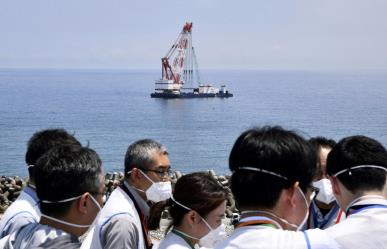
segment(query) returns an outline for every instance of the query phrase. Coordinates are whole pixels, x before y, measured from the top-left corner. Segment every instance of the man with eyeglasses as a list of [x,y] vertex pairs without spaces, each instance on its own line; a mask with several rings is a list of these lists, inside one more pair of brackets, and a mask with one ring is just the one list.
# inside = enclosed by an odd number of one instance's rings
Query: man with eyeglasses
[[103,248],[129,248],[148,249],[152,248],[152,242],[149,236],[146,220],[149,214],[150,205],[170,198],[171,194],[171,185],[170,178],[171,170],[167,151],[164,146],[154,140],[144,139],[136,142],[130,145],[127,150],[125,158],[125,179],[122,185],[112,192],[101,213],[93,229],[92,229],[82,245],[83,249],[90,248],[94,249]]

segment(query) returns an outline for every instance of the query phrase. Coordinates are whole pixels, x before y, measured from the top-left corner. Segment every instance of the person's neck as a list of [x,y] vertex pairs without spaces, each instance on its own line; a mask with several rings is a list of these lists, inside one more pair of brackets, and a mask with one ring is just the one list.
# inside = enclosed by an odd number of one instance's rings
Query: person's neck
[[36,189],[35,180],[33,178],[29,178],[29,180],[27,186],[32,187],[30,188]]
[[354,194],[347,199],[345,205],[346,205],[346,209],[350,208],[350,206],[351,206],[357,202],[363,200],[372,199],[376,198],[377,199],[386,199],[386,196],[385,196],[383,191],[379,191],[375,190],[373,191],[362,191],[355,194]]
[[[178,232],[182,232],[189,235],[189,236],[196,237],[192,235],[192,230],[185,224],[183,224],[179,226],[174,226],[174,228],[172,228]],[[191,246],[192,247],[199,242],[199,240],[192,238],[188,237],[183,234],[183,235],[185,239]]]
[[[85,231],[84,230],[86,229],[82,228],[72,227],[68,225],[63,224],[47,218],[42,216],[39,223],[43,225],[46,225],[52,227],[56,229],[59,229],[69,234],[70,234],[74,235],[78,237],[82,235]],[[77,222],[73,220],[67,215],[65,216],[61,217],[54,217],[54,218],[58,219],[71,223],[75,223]]]
[[130,178],[126,178],[125,180],[127,184],[133,188],[145,202],[147,202],[147,198],[144,190],[141,189],[141,185],[140,187],[139,184],[134,183]]
[[[274,225],[280,229],[283,229],[288,230],[286,229],[293,230],[287,226],[289,225],[287,224],[281,220],[284,216],[282,212],[277,208],[270,209],[264,208],[254,207],[252,208],[247,208],[243,210],[241,215],[241,219],[249,217],[258,216],[264,217],[270,219],[274,221]],[[279,225],[280,227],[277,226]]]
[[335,201],[334,201],[329,204],[323,203],[317,200],[315,200],[316,206],[321,210],[329,210],[333,208],[335,204]]

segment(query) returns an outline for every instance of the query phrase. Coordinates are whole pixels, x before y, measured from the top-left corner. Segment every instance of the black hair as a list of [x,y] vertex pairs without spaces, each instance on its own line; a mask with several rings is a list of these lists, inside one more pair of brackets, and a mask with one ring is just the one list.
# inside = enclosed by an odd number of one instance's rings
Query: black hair
[[309,142],[312,146],[315,151],[317,158],[317,166],[314,179],[320,179],[324,177],[326,173],[326,169],[320,164],[320,159],[319,161],[320,155],[320,151],[321,153],[322,148],[328,149],[332,149],[336,144],[336,141],[332,139],[329,139],[325,137],[319,136],[315,137],[313,137],[308,140]]
[[[94,150],[84,147],[66,145],[68,146],[59,146],[55,147],[38,159],[35,167],[36,179],[36,189],[37,195],[40,200],[53,201],[57,201],[79,196],[86,192],[90,192],[95,193],[99,191],[102,183],[101,175],[102,173],[101,161],[98,155]],[[40,207],[43,214],[62,217],[69,209],[73,201],[61,203],[47,203],[41,202]]]
[[[381,166],[387,169],[387,154],[386,150],[381,143],[371,138],[364,136],[352,136],[340,140],[336,146],[334,146],[328,156],[327,163],[327,173],[332,176],[342,170],[348,169],[355,166],[364,165],[372,165]],[[360,168],[358,169],[350,170],[337,176],[344,186],[354,194],[359,191],[382,190],[385,184],[386,176],[386,170],[374,168]]]
[[[37,160],[44,154],[51,149],[56,146],[61,145],[74,145],[81,146],[81,144],[73,135],[69,134],[66,130],[62,129],[45,129],[47,130],[42,130],[35,133],[33,135],[29,140],[27,144],[27,151],[25,157],[25,161],[27,165],[36,165]],[[28,167],[30,178],[34,179],[34,167]]]
[[[196,172],[182,176],[176,183],[173,192],[173,197],[176,201],[197,212],[205,219],[210,212],[216,208],[229,197],[229,191],[221,185],[207,172]],[[156,226],[160,220],[161,213],[167,205],[169,208],[169,213],[172,218],[172,222],[171,226],[179,226],[183,220],[184,215],[190,211],[174,202],[171,198],[168,201],[154,205],[151,209],[150,213],[151,215],[148,224],[152,224],[152,228],[156,228]]]
[[166,149],[162,144],[150,139],[142,139],[144,140],[139,140],[130,145],[127,150],[125,157],[125,175],[135,167],[141,169],[147,169],[153,165],[154,161],[154,152],[158,152],[165,155],[169,155]]
[[[266,126],[261,128],[257,127],[246,131],[241,134],[236,141],[231,151],[229,158],[229,168],[233,173],[231,179],[231,189],[237,204],[238,208],[249,208],[253,207],[268,208],[273,208],[278,201],[281,191],[290,187],[298,181],[299,185],[303,192],[306,192],[313,178],[316,166],[316,155],[310,144],[302,137],[295,132],[286,130],[278,126]],[[280,175],[287,178],[288,180],[267,173],[238,169],[240,167],[249,167],[263,169]]]
[[322,147],[325,148],[332,148],[336,145],[336,141],[332,139],[327,138],[322,136],[316,136],[318,137],[313,137],[308,140],[315,149],[317,150]]

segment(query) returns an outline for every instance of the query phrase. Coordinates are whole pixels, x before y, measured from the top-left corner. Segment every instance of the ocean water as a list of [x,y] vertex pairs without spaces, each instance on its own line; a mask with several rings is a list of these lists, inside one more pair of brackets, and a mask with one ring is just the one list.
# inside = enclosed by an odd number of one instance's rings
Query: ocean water
[[73,133],[84,145],[88,145],[99,153],[106,171],[122,171],[125,152],[129,144],[139,139],[150,138],[160,141],[169,149],[172,168],[185,172],[212,169],[219,173],[228,173],[228,155],[235,140],[241,132],[253,126],[278,125],[298,131],[306,137],[323,135],[337,140],[346,136],[360,134],[370,136],[387,145],[387,71],[202,71],[202,80],[218,85],[226,84],[235,97],[227,99],[189,99],[173,100],[153,99],[148,95],[153,91],[154,80],[160,77],[160,71],[56,70],[4,70],[0,71],[0,175],[27,175],[24,159],[27,142],[34,132],[42,129],[61,127]]

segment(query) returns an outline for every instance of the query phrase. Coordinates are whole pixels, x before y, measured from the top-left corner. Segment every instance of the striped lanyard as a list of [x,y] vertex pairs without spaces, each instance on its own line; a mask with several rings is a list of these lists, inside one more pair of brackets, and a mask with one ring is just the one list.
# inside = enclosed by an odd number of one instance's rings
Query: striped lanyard
[[235,228],[245,227],[250,226],[257,226],[271,228],[278,229],[282,229],[282,226],[276,221],[267,217],[263,216],[252,216],[248,217],[242,218],[236,226]]
[[356,214],[369,209],[380,208],[387,208],[387,205],[379,204],[367,204],[365,205],[355,205],[349,208],[346,214],[347,216],[348,217],[354,214]]

